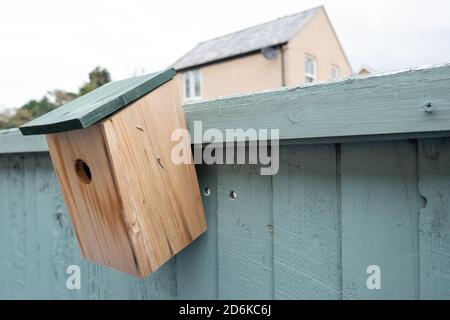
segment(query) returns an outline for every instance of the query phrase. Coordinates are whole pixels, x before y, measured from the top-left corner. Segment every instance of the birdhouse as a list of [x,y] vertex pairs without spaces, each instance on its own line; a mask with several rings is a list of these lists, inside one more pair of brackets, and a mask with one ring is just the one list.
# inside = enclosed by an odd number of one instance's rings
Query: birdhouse
[[[161,72],[109,83],[54,110],[24,125],[20,129],[24,135],[45,134],[51,157],[80,248],[83,256],[87,259],[143,278],[151,273],[190,243],[207,229],[194,164],[175,164],[171,159],[172,148],[181,142],[170,140],[173,130],[186,127],[180,96],[175,80],[171,80],[176,73],[172,68]],[[184,142],[184,151],[192,158],[189,140]]]

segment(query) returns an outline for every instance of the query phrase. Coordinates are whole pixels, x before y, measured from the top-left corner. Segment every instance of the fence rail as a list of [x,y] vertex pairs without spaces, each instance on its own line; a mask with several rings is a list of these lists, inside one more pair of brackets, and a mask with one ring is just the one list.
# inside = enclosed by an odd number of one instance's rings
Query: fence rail
[[[186,105],[184,109],[188,128],[193,136],[194,121],[201,121],[203,130],[214,128],[221,130],[224,137],[226,128],[280,129],[280,140],[294,140],[294,143],[311,143],[361,141],[372,141],[392,139],[443,137],[450,136],[450,69],[450,64],[436,67],[426,67],[362,78],[353,78],[318,84],[306,85],[232,97],[223,98]],[[0,153],[29,152],[47,151],[47,146],[42,136],[22,136],[17,129],[0,131]],[[211,142],[206,140],[202,143]]]

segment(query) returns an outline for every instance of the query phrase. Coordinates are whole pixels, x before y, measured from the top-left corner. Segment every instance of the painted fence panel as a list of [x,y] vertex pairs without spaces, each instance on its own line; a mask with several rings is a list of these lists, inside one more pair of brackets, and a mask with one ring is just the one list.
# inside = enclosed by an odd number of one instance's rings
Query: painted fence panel
[[420,211],[420,221],[419,225],[420,231],[420,297],[423,299],[450,299],[450,139],[430,139],[419,141],[419,188],[426,201],[426,206]]
[[[273,249],[272,216],[272,185],[271,176],[261,176],[258,165],[223,165],[218,167],[218,195],[217,204],[218,226],[218,255],[219,299],[273,299]],[[236,199],[232,198],[231,192],[236,192]]]
[[[450,181],[450,139],[436,139],[313,145],[287,145],[280,148],[280,172],[274,176],[260,176],[259,166],[243,165],[198,166],[197,171],[208,221],[208,231],[146,280],[141,280],[83,260],[80,256],[49,157],[47,153],[0,154],[0,289],[0,299],[50,298],[61,299],[168,299],[181,298],[204,299],[227,298],[328,299],[395,298],[450,299]],[[81,269],[81,290],[68,290],[66,286],[68,265],[79,265]],[[381,269],[381,290],[368,290],[366,283],[368,276],[366,270],[369,265],[379,265]],[[236,200],[230,199],[230,191],[236,191]]]
[[218,188],[217,181],[217,166],[197,166],[196,169],[204,208],[207,221],[207,232],[202,235],[176,256],[177,297],[180,299],[218,299],[218,268],[217,209]]
[[335,145],[306,145],[302,146],[282,147],[280,151],[280,172],[273,177],[274,217],[274,261],[275,297],[279,299],[340,299],[341,293],[341,254],[340,231],[340,210],[338,204],[338,188],[336,154]]
[[[417,184],[416,141],[389,142],[343,144],[342,149],[342,169],[341,173],[342,189],[342,238],[344,299],[418,299],[419,288],[418,223],[419,213],[422,203]],[[381,290],[371,289],[366,284],[369,275],[366,271],[369,266],[379,266],[381,273]]]

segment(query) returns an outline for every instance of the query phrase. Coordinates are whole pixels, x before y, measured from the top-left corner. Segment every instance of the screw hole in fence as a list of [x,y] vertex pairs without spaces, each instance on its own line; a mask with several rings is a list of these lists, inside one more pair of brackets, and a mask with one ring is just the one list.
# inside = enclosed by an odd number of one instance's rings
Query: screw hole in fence
[[424,109],[425,113],[432,113],[434,110],[434,108],[431,102],[427,102],[426,104],[425,102]]
[[235,191],[231,191],[229,195],[230,199],[232,200],[236,200],[237,198],[238,197],[236,192]]
[[209,196],[211,195],[211,191],[210,187],[206,187],[204,190],[204,195],[208,197]]
[[81,182],[85,184],[89,184],[91,181],[92,177],[91,172],[89,167],[83,160],[79,159],[77,159],[74,164],[75,170],[76,173]]

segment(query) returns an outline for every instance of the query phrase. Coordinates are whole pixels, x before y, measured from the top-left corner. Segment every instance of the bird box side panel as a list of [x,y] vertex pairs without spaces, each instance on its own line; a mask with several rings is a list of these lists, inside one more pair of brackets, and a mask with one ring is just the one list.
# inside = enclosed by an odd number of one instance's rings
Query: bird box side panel
[[85,129],[55,134],[46,135],[51,157],[72,223],[82,252],[86,259],[135,275],[138,274],[132,247],[123,223],[120,199],[111,173],[111,169],[101,131],[98,124]]
[[[147,99],[141,102],[145,105],[138,110],[143,114],[143,118],[149,127],[153,130],[151,138],[154,142],[157,153],[160,158],[161,168],[161,172],[167,184],[168,192],[177,205],[179,213],[187,225],[191,239],[195,239],[207,229],[198,181],[191,151],[191,143],[188,137],[183,137],[186,139],[176,140],[180,138],[175,134],[176,138],[172,139],[173,134],[181,129],[188,133],[181,101],[181,95],[174,79],[157,90],[149,94]],[[181,159],[176,159],[180,154],[181,149],[187,163],[177,163]]]
[[[127,197],[123,199],[126,224],[133,232],[131,237],[138,260],[141,264],[141,271],[145,274],[154,270],[190,243],[207,229],[195,168],[192,162],[187,164],[175,164],[171,158],[172,150],[178,142],[170,140],[174,129],[185,128],[184,117],[176,83],[172,80],[133,103],[101,123],[110,157],[119,192]],[[188,158],[192,158],[189,141],[183,141]]]

